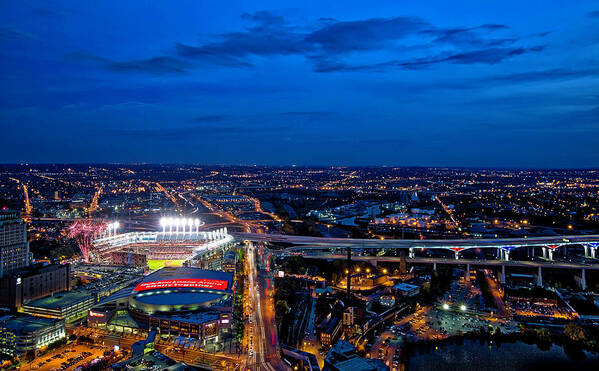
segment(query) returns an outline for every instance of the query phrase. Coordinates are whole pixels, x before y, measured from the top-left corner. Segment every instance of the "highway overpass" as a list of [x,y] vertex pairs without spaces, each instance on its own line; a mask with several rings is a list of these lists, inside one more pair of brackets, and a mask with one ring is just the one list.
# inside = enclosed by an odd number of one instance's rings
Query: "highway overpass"
[[431,240],[355,239],[319,237],[274,234],[243,233],[242,232],[231,233],[237,240],[247,240],[255,242],[288,243],[296,246],[303,251],[344,248],[359,249],[409,249],[411,258],[415,249],[441,249],[454,251],[457,260],[460,251],[471,249],[497,249],[501,252],[503,260],[509,260],[509,253],[514,249],[518,248],[539,247],[543,249],[543,257],[553,260],[553,253],[557,248],[578,245],[583,246],[585,257],[594,258],[598,257],[597,250],[599,243],[599,235],[552,236],[542,237],[489,239]]

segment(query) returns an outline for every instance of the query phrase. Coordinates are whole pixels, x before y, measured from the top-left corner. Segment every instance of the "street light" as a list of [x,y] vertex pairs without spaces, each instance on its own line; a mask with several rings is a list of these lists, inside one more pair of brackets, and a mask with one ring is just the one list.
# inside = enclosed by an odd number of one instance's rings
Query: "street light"
[[442,306],[442,307],[444,310],[448,310],[449,309],[449,305],[446,303],[445,302]]
[[467,307],[466,309],[466,306],[463,304],[460,305],[460,310],[462,311],[466,311]]

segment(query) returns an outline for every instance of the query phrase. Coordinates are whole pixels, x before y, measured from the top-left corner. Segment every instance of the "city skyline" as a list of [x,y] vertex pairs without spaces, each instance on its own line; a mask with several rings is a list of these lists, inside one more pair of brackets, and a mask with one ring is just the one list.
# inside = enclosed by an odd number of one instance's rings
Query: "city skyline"
[[2,3],[0,44],[3,50],[0,98],[0,118],[5,141],[0,154],[3,163],[164,163],[300,165],[484,167],[503,168],[592,168],[599,164],[595,143],[599,137],[596,58],[598,45],[599,9],[588,1],[564,6],[552,1],[541,8],[529,2],[494,5],[465,2],[449,5],[439,2],[430,7],[414,4],[385,3],[368,9],[357,3],[280,6],[275,2],[232,3],[226,7],[185,2],[174,5],[107,2],[93,6],[65,1],[56,3]]

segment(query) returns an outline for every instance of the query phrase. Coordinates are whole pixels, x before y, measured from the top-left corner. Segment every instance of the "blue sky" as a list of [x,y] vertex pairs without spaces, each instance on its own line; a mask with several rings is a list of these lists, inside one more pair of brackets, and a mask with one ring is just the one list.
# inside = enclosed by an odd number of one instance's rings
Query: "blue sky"
[[320,1],[284,2],[276,1],[106,1],[1,1],[0,8],[0,90],[1,162],[119,162],[306,165],[401,165],[503,167],[599,167],[599,1],[392,1],[386,2]]

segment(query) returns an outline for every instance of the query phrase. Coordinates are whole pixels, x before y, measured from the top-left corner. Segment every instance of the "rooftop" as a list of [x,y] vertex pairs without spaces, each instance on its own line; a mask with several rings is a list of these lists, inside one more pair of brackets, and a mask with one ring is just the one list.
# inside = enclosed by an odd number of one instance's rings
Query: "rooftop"
[[65,292],[42,298],[31,301],[24,305],[26,307],[34,307],[50,309],[60,309],[66,307],[88,300],[94,297],[86,290],[78,290],[72,291]]
[[53,325],[61,321],[60,320],[48,318],[31,316],[25,315],[16,316],[8,315],[0,318],[0,327],[8,329],[19,334],[25,334],[37,331]]

